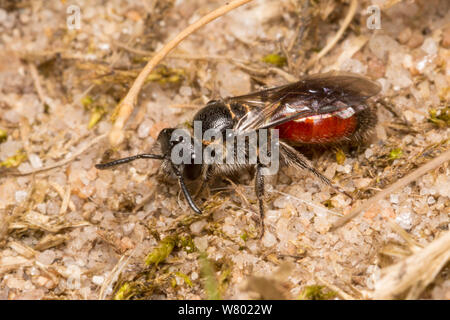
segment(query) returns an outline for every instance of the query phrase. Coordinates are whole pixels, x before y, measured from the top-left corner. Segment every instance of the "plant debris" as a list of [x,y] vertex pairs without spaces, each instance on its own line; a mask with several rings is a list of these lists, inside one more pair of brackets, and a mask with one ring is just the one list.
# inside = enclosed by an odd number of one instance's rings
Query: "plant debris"
[[327,289],[325,286],[317,285],[310,285],[312,286],[308,286],[302,291],[298,297],[299,300],[329,300],[334,298],[338,295],[336,293],[332,291]]

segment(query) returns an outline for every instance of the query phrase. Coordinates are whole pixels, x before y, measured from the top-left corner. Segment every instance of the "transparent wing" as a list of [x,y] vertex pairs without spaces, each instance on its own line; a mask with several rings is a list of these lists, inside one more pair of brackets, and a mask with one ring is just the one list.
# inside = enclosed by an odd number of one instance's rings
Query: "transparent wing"
[[244,104],[250,107],[250,111],[243,117],[240,120],[235,127],[236,131],[242,133],[253,130],[273,127],[289,121],[315,115],[326,114],[332,112],[343,110],[348,107],[358,105],[365,102],[366,99],[378,93],[381,89],[377,83],[359,75],[349,73],[333,71],[328,73],[312,75],[303,77],[300,81],[294,83],[267,89],[241,96],[233,97],[225,99],[228,103],[239,103]]

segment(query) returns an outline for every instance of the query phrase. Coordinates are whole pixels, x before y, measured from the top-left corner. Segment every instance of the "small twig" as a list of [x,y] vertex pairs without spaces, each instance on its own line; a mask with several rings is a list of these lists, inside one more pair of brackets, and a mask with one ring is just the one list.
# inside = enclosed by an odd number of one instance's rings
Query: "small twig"
[[64,193],[63,197],[62,202],[59,213],[60,215],[64,215],[66,213],[67,209],[69,206],[71,191],[71,189],[70,184],[68,184]]
[[243,201],[247,207],[250,207],[250,204],[248,200],[242,191],[243,187],[242,189],[241,186],[236,185],[232,180],[226,177],[224,177],[224,180],[231,184],[232,188],[240,197]]
[[[242,60],[236,58],[219,55],[200,54],[178,53],[170,53],[165,59],[189,60],[201,60],[208,61],[212,60],[223,61],[235,61],[243,63],[248,63],[248,61]],[[116,41],[112,43],[119,48],[130,52],[137,55],[141,55],[149,57],[154,57],[155,53],[151,51],[136,49]]]
[[109,140],[112,145],[118,145],[123,141],[124,137],[123,129],[125,124],[132,112],[139,93],[146,79],[151,72],[167,55],[171,51],[182,41],[194,32],[207,24],[232,10],[245,4],[253,0],[234,0],[224,5],[204,16],[194,23],[190,25],[182,31],[174,38],[170,41],[157,53],[151,59],[140,73],[125,97],[118,107],[117,117],[109,134]]
[[263,77],[266,77],[270,72],[275,73],[279,75],[289,82],[295,82],[299,80],[298,78],[287,72],[279,68],[275,67],[271,67],[266,69],[262,69],[258,67],[251,67],[242,63],[235,61],[231,60],[230,62],[241,69],[251,74]]
[[354,297],[347,293],[343,290],[329,282],[322,278],[318,276],[315,276],[316,279],[324,285],[333,291],[337,293],[337,295],[346,300],[359,300],[355,297]]
[[69,163],[74,160],[89,149],[91,147],[97,143],[101,140],[106,137],[106,133],[93,139],[89,142],[83,147],[78,150],[70,157],[66,159],[60,161],[56,163],[45,167],[32,170],[25,172],[14,172],[10,173],[11,175],[18,176],[23,176],[40,173],[46,171],[59,167],[60,167]]
[[296,82],[300,79],[293,75],[279,68],[275,67],[272,67],[268,70],[279,75],[289,82]]
[[148,56],[152,56],[153,54],[153,52],[139,49],[134,48],[127,45],[119,41],[115,41],[113,40],[112,44],[117,47],[137,55]]
[[308,206],[324,211],[333,215],[336,215],[342,217],[342,214],[331,210],[325,207],[323,207],[319,205],[314,204],[313,202],[309,202],[300,198],[294,196],[290,194],[279,191],[275,189],[272,190],[274,191],[268,191],[271,192],[275,192],[279,194],[284,195],[288,197],[304,203]]
[[336,34],[328,44],[314,57],[310,60],[306,67],[306,71],[307,70],[311,67],[319,60],[329,52],[336,44],[342,36],[345,31],[353,19],[354,15],[355,15],[358,2],[358,0],[352,0],[350,6],[349,10],[342,25]]
[[131,258],[133,258],[135,254],[138,247],[137,245],[129,254],[126,253],[122,255],[118,262],[111,271],[103,283],[100,289],[99,296],[99,300],[105,300],[106,296],[109,292],[109,290],[114,282],[116,282],[119,276],[122,272],[127,266]]
[[[72,212],[73,211],[77,210],[74,204],[70,198],[70,193],[69,191],[69,196],[67,196],[67,190],[70,190],[70,187],[67,188],[65,192],[63,188],[57,183],[53,181],[50,181],[49,183],[51,187],[53,187],[55,190],[59,195],[64,202],[64,199],[69,198],[68,206]],[[60,213],[61,215],[61,211],[60,209]],[[67,211],[67,208],[66,209]]]
[[387,0],[389,1],[385,1],[384,4],[382,4],[381,8],[384,10],[388,9],[400,2],[404,1],[402,0]]
[[32,63],[31,63],[27,66],[29,66],[30,73],[33,80],[34,85],[37,93],[40,100],[43,105],[47,104],[48,99],[45,94],[43,89],[41,83],[36,66]]
[[405,241],[408,245],[408,247],[412,252],[416,252],[422,249],[424,247],[423,246],[412,238],[408,232],[407,232],[396,223],[393,219],[388,219],[388,223],[392,229],[400,235]]
[[200,105],[190,104],[173,104],[168,106],[170,107],[168,108],[185,109],[198,109],[202,107]]
[[373,197],[369,199],[359,206],[350,211],[348,214],[341,218],[336,221],[331,228],[330,231],[333,231],[341,227],[347,223],[362,212],[366,210],[376,203],[384,198],[384,197],[393,193],[398,189],[404,187],[429,171],[433,170],[437,168],[444,163],[450,160],[450,150],[448,150],[442,154],[438,157],[430,161],[401,179],[396,182],[389,187],[380,192]]

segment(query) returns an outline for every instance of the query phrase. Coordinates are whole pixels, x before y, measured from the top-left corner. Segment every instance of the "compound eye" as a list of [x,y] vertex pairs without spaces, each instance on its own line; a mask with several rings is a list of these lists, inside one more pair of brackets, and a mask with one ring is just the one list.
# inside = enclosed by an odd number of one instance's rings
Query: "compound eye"
[[170,141],[170,146],[172,147],[179,143],[181,143],[183,141],[183,137],[181,136],[179,137],[177,138],[179,139],[173,140]]

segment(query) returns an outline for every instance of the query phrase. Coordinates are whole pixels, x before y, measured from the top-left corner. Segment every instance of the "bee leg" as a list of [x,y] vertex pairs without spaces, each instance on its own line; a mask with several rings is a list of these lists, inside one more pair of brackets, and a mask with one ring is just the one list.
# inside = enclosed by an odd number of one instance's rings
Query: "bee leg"
[[263,166],[259,163],[255,166],[256,171],[255,176],[255,188],[256,196],[258,201],[260,217],[261,230],[259,238],[261,239],[263,236],[265,231],[264,218],[264,199],[263,201],[264,193],[264,177],[261,173],[261,170]]
[[280,151],[285,163],[288,165],[299,167],[299,168],[308,170],[321,180],[321,181],[335,189],[337,191],[344,194],[348,197],[353,200],[353,197],[349,194],[342,188],[334,184],[326,177],[321,173],[315,169],[309,161],[302,155],[290,146],[284,143],[280,143]]
[[193,211],[198,214],[202,214],[202,211],[198,208],[193,200],[191,195],[185,184],[183,176],[177,168],[173,165],[172,164],[172,168],[179,181],[180,187],[184,195],[186,200]]
[[213,174],[213,166],[209,165],[208,165],[206,169],[202,175],[202,180],[199,186],[194,194],[194,199],[197,199],[203,190],[204,188],[208,183]]

